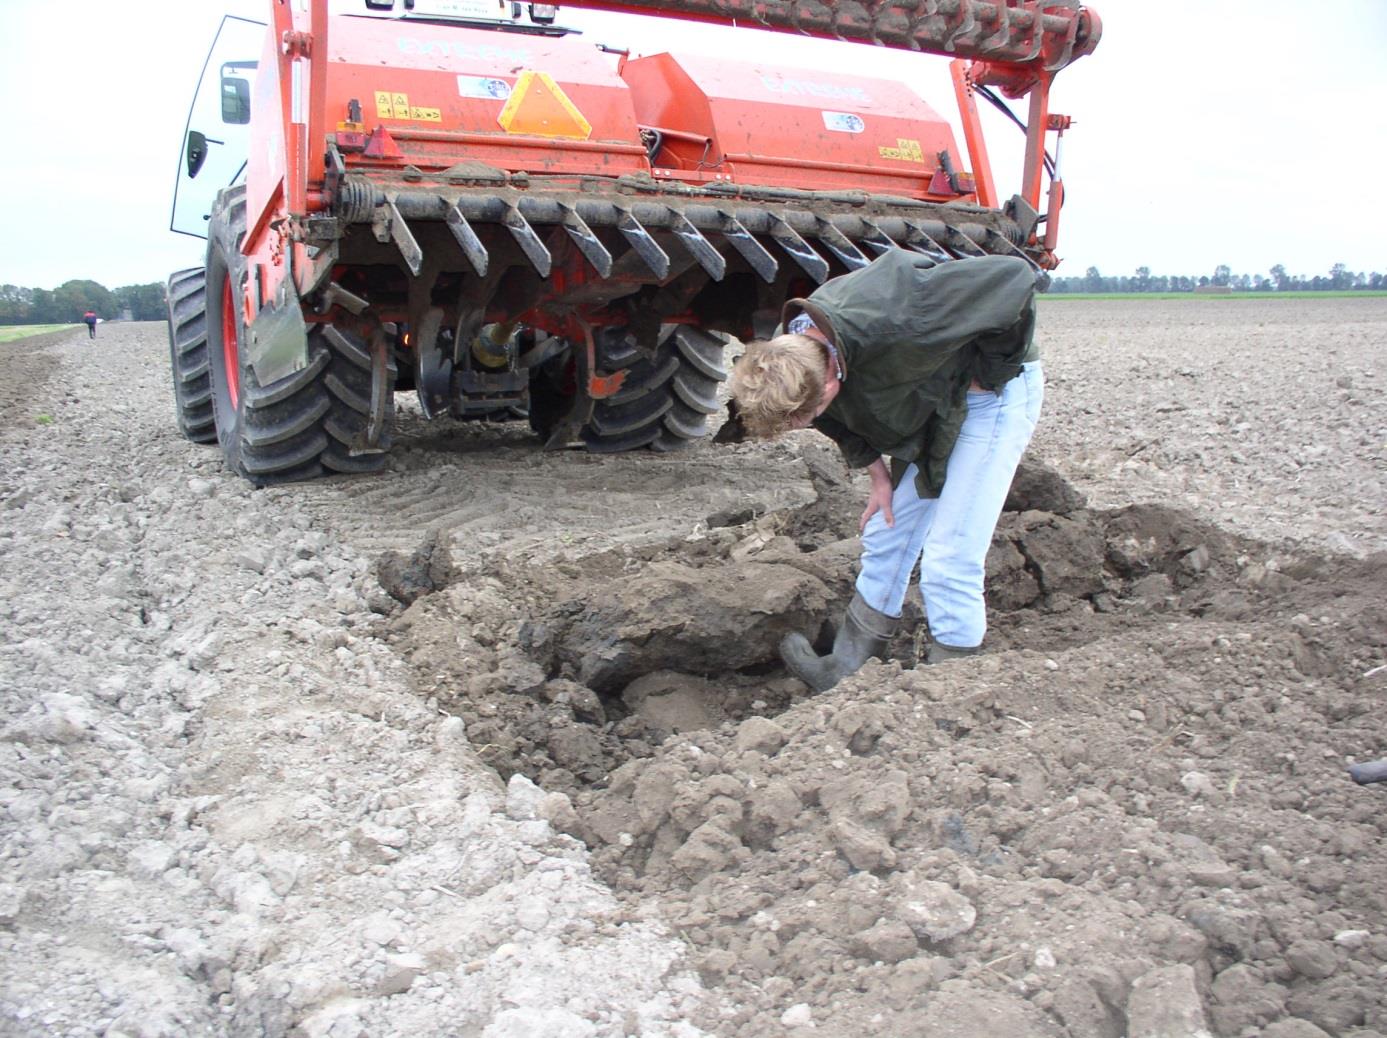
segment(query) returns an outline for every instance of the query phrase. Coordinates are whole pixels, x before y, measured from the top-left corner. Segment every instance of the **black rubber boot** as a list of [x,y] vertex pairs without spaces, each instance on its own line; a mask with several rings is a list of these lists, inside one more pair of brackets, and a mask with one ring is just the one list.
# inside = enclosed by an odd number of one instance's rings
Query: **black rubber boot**
[[981,647],[977,646],[965,648],[948,646],[938,642],[931,642],[926,651],[926,664],[935,664],[948,662],[976,655],[981,652]]
[[899,624],[899,618],[891,617],[870,607],[859,594],[855,594],[835,638],[832,653],[819,657],[806,637],[796,632],[783,637],[780,647],[781,656],[790,672],[816,692],[828,691],[845,677],[857,671],[871,656],[882,657]]

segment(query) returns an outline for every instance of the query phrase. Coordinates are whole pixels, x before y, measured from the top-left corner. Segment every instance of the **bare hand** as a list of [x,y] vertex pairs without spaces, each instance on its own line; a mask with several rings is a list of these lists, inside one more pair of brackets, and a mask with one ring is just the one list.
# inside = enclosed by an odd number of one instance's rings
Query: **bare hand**
[[892,504],[894,490],[892,486],[889,471],[882,460],[878,459],[869,466],[869,474],[871,481],[871,487],[866,506],[859,521],[859,533],[863,532],[868,522],[877,512],[881,512],[887,527],[894,527],[894,518]]

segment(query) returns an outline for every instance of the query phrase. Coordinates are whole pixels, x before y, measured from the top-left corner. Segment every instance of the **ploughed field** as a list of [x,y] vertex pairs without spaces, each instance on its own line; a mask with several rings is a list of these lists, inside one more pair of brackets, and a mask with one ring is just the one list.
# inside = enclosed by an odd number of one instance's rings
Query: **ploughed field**
[[0,549],[5,635],[0,644],[0,1033],[22,1035],[717,1035],[1356,1036],[1387,1035],[1387,785],[1355,786],[1347,762],[1387,757],[1387,300],[1042,301],[1040,331],[1049,385],[1041,425],[989,557],[990,651],[975,660],[922,669],[911,632],[833,693],[813,697],[781,671],[773,647],[786,629],[816,630],[850,595],[863,484],[812,431],[773,444],[701,445],[677,454],[542,453],[523,424],[427,424],[406,404],[387,473],[257,491],[224,473],[217,452],[177,438],[162,324],[112,324],[0,345]]

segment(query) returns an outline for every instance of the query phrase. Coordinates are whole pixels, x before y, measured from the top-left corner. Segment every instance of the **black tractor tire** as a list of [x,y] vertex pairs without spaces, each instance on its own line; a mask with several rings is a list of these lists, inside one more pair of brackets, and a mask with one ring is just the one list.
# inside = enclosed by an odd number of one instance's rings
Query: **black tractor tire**
[[177,272],[169,277],[166,289],[171,374],[177,427],[183,436],[194,443],[209,444],[217,441],[213,408],[207,344],[206,273],[204,266]]
[[652,449],[663,452],[680,449],[708,435],[707,418],[720,410],[719,390],[729,375],[724,361],[726,342],[723,336],[686,326],[678,326],[672,336],[681,363],[671,382],[673,405],[663,417],[661,433],[651,445]]
[[596,401],[592,417],[580,432],[584,445],[591,453],[618,453],[644,448],[660,451],[676,450],[706,436],[706,418],[719,410],[718,387],[728,377],[723,360],[724,340],[713,333],[681,325],[664,325],[653,357],[639,349],[626,329],[604,329],[596,333],[598,368],[605,372],[628,371],[622,387],[614,396]]
[[[258,486],[305,480],[331,473],[368,473],[382,470],[390,442],[388,432],[381,438],[381,452],[354,454],[351,449],[368,425],[371,394],[371,365],[369,349],[360,337],[330,325],[313,325],[307,336],[308,363],[303,369],[262,386],[241,348],[246,331],[238,302],[245,264],[238,247],[245,228],[244,188],[232,188],[221,195],[212,213],[206,270],[208,350],[216,433],[229,469]],[[386,394],[386,429],[393,418],[393,393]],[[394,362],[387,373],[393,388]]]

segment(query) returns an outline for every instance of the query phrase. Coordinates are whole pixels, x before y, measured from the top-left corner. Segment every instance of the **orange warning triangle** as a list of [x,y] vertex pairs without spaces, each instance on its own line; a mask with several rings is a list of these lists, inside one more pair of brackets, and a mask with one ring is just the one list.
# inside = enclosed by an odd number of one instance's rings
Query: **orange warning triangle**
[[587,139],[591,134],[592,126],[548,73],[526,70],[520,74],[508,100],[497,121],[506,132],[558,138]]

